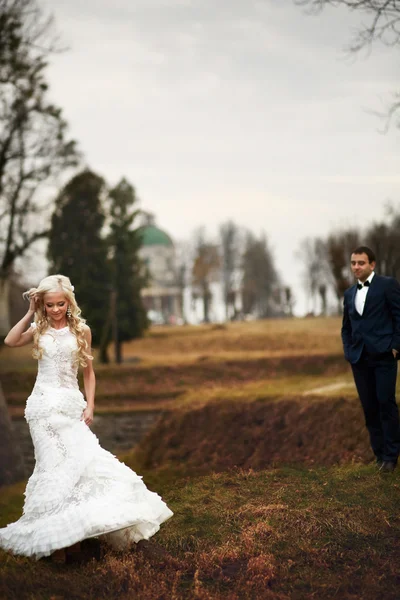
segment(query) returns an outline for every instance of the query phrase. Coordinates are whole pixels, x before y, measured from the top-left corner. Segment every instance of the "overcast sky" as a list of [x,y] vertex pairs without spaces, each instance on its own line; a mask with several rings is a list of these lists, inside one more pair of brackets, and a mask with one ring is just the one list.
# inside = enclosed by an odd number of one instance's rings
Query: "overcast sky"
[[344,51],[363,16],[332,8],[312,17],[290,0],[51,0],[51,8],[63,43],[70,50],[53,58],[48,74],[53,99],[62,107],[73,137],[77,139],[89,166],[113,184],[124,175],[135,185],[143,208],[156,214],[158,225],[178,240],[188,239],[195,228],[204,224],[212,235],[220,223],[230,218],[258,233],[266,231],[274,250],[277,266],[284,281],[296,285],[300,308],[305,303],[301,298],[299,272],[302,268],[293,255],[303,237],[325,235],[336,227],[357,224],[362,226],[383,217],[385,202],[400,200],[399,135],[395,127],[384,136],[379,131],[384,125],[372,112],[385,110],[398,83],[398,51],[375,45],[370,56],[349,57]]

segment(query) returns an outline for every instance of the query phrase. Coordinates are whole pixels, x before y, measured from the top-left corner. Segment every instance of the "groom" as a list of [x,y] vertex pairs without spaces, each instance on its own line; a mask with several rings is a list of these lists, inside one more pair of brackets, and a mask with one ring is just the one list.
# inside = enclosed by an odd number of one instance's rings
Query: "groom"
[[351,363],[354,379],[364,412],[366,425],[369,432],[371,444],[380,472],[394,472],[400,451],[400,438],[399,415],[395,395],[397,371],[397,361],[400,349],[400,285],[394,278],[380,276],[374,273],[376,259],[372,250],[364,245],[354,250],[351,256],[351,268],[357,280],[356,284],[345,291],[342,336],[345,358]]

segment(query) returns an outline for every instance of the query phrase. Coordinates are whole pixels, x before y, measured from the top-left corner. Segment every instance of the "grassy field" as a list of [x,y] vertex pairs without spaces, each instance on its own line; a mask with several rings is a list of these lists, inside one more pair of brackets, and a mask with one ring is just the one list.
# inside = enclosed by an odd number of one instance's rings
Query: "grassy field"
[[[250,358],[293,355],[300,356],[305,354],[341,354],[341,346],[338,334],[341,321],[337,318],[310,318],[308,319],[280,319],[268,321],[238,322],[239,323],[173,327],[154,327],[145,338],[124,344],[124,357],[128,364],[139,362],[151,366],[190,363],[197,360],[218,359],[223,361],[232,358]],[[29,370],[33,368],[29,348],[12,349],[2,347],[0,371],[13,370],[17,364],[19,370]]]
[[[311,393],[327,385],[331,386],[330,394],[338,395],[343,390],[354,390],[349,371],[343,359],[339,335],[340,319],[330,318],[282,320],[173,328],[163,327],[155,328],[143,339],[124,345],[124,363],[120,366],[96,364],[97,384],[97,411],[101,412],[161,408],[172,409],[207,402],[225,395],[246,399],[275,395]],[[13,414],[22,414],[26,399],[32,388],[36,373],[36,366],[28,347],[13,349],[2,347],[0,351],[0,376],[10,409]]]
[[[98,366],[98,410],[104,413],[135,410],[165,409],[159,423],[147,436],[140,447],[120,458],[143,476],[148,486],[161,494],[176,514],[145,548],[121,555],[107,550],[103,560],[74,566],[24,559],[0,553],[0,599],[11,600],[109,600],[114,598],[142,600],[292,599],[398,600],[400,547],[399,474],[381,477],[373,465],[361,412],[349,371],[341,353],[339,318],[254,322],[229,325],[154,329],[147,338],[125,346],[126,362],[120,366]],[[0,375],[11,412],[19,415],[34,380],[34,364],[27,351],[2,349]],[[0,527],[21,516],[24,483],[0,489]]]

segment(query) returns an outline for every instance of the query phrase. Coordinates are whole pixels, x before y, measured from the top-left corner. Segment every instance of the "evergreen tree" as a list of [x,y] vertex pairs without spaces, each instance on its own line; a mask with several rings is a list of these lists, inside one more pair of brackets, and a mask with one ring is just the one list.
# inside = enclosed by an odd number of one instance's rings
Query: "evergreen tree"
[[100,199],[104,189],[104,180],[93,172],[85,170],[71,179],[60,193],[56,201],[56,207],[51,220],[51,229],[49,237],[48,255],[51,273],[61,273],[69,277],[75,287],[75,292],[84,317],[91,328],[94,345],[99,344],[107,313],[109,309],[110,283],[107,256],[107,246],[102,234],[105,216]]
[[109,332],[112,328],[115,345],[115,358],[118,363],[122,361],[122,342],[141,337],[148,325],[146,311],[141,298],[141,289],[147,284],[142,262],[139,256],[139,251],[141,244],[141,237],[138,229],[132,229],[133,225],[140,211],[135,208],[137,201],[135,190],[126,179],[122,179],[118,185],[109,192],[110,208],[110,233],[107,239],[107,243],[109,250],[110,269],[113,292],[109,325],[105,340],[109,338]]

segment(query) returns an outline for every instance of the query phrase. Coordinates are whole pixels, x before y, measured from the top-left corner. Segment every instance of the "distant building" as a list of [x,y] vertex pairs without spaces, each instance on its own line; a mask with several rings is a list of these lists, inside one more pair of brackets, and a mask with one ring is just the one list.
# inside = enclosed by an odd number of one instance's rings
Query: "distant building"
[[[204,322],[204,307],[201,292],[191,281],[191,267],[188,262],[188,256],[183,255],[181,250],[181,262],[185,262],[186,270],[186,278],[182,269],[178,267],[177,252],[175,245],[169,234],[156,226],[154,217],[148,213],[144,213],[144,224],[138,229],[141,235],[142,245],[139,253],[150,274],[149,286],[142,290],[142,297],[149,319],[155,324],[180,324],[184,322],[194,324]],[[255,306],[250,315],[244,315],[243,308],[242,273],[239,268],[235,274],[235,279],[233,290],[235,297],[234,305],[229,306],[228,315],[226,312],[222,280],[223,274],[217,271],[214,278],[210,283],[210,295],[209,318],[210,322],[221,322],[232,319],[258,318],[284,316],[291,313],[293,299],[286,298],[284,288],[278,284],[269,298],[263,302],[261,308]]]
[[150,320],[156,323],[174,323],[182,319],[182,290],[179,285],[175,246],[170,236],[154,224],[154,218],[150,215],[146,215],[146,224],[139,229],[142,240],[142,246],[140,250],[140,255],[150,274],[149,286],[142,290],[142,298]]

